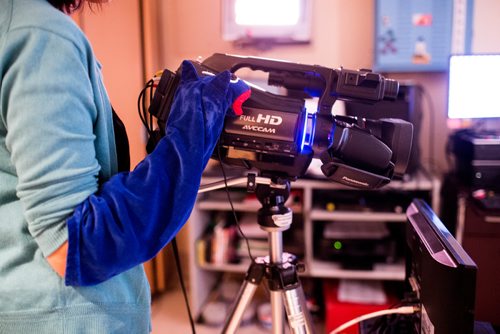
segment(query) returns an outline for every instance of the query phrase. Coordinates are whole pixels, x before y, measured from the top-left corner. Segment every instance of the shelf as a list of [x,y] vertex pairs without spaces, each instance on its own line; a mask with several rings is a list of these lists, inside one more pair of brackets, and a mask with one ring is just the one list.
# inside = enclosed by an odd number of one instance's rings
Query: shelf
[[[318,241],[317,237],[323,223],[333,222],[366,222],[370,224],[390,223],[391,234],[394,230],[399,242],[404,242],[403,235],[399,234],[407,221],[405,210],[407,199],[422,195],[432,202],[432,208],[439,208],[439,194],[440,184],[437,179],[422,172],[420,172],[402,181],[394,181],[381,189],[373,190],[356,189],[323,179],[303,178],[291,183],[291,189],[297,191],[298,197],[291,196],[287,204],[297,216],[293,218],[301,223],[295,231],[294,240],[302,251],[299,262],[305,264],[305,271],[299,274],[301,277],[325,279],[352,279],[389,281],[400,282],[405,280],[405,261],[402,257],[395,263],[376,263],[371,270],[344,269],[340,262],[323,261],[314,257],[315,246]],[[210,289],[220,277],[219,273],[245,274],[248,270],[251,261],[246,257],[239,264],[219,264],[207,263],[199,264],[196,251],[193,249],[190,260],[193,307],[194,314],[199,312],[203,303],[207,298]],[[193,246],[203,234],[207,224],[210,220],[213,211],[227,212],[231,210],[225,191],[219,190],[204,193],[199,196],[191,218],[189,241]],[[242,219],[256,213],[262,207],[254,195],[248,195],[245,184],[230,188],[234,209]],[[203,184],[209,184],[215,182],[220,182],[221,178],[203,177]],[[335,205],[335,210],[328,210],[326,205],[331,202]],[[295,246],[293,253],[298,253]],[[361,197],[363,202],[358,201]]]
[[[232,210],[231,206],[229,202],[224,202],[213,200],[206,200],[204,201],[199,201],[197,204],[197,208],[201,210],[207,210],[226,211],[230,211]],[[258,202],[247,203],[237,202],[233,202],[233,206],[236,211],[251,212],[255,212],[262,207]]]
[[[405,277],[405,266],[403,262],[392,264],[379,263],[375,265],[373,270],[353,270],[343,269],[338,263],[314,260],[306,267],[306,271],[303,276],[330,278],[358,279],[379,280],[387,280],[402,281]],[[219,272],[242,273],[246,273],[250,265],[250,261],[243,261],[242,263],[236,264],[216,264],[206,263],[200,266],[201,269]]]
[[[197,208],[200,210],[228,211],[232,210],[231,206],[229,202],[223,202],[215,200],[204,200],[197,202]],[[233,202],[233,206],[235,211],[246,212],[256,212],[263,206],[257,201],[251,201],[247,202]],[[293,213],[301,213],[302,211],[301,206],[289,206]]]
[[[417,190],[428,191],[433,190],[436,186],[437,180],[427,175],[423,172],[419,171],[407,179],[403,180],[393,180],[387,185],[375,191],[395,190],[394,189],[406,191],[413,191]],[[291,182],[292,189],[302,189],[306,188],[319,189],[342,190],[354,190],[356,189],[339,183],[332,182],[322,176],[316,177],[312,177],[309,175],[305,177],[297,179],[297,181]],[[202,184],[205,185],[216,182],[220,182],[224,179],[222,177],[204,176],[202,180]],[[247,186],[243,184],[241,185],[233,187],[243,189]],[[240,175],[239,177],[244,177],[244,175]]]
[[[436,187],[435,180],[421,172],[417,172],[416,174],[403,181],[404,180],[393,180],[387,185],[375,191],[397,190],[410,191],[420,190],[429,191]],[[292,183],[292,188],[295,186],[302,188],[308,187],[316,189],[337,190],[351,190],[356,189],[351,187],[337,183],[331,182],[324,178],[318,178],[303,178]]]
[[250,265],[250,260],[249,260],[236,264],[219,264],[207,263],[201,264],[198,266],[202,269],[210,271],[218,271],[234,273],[245,273],[248,269]]
[[403,281],[405,278],[405,266],[404,262],[400,262],[392,264],[381,263],[375,264],[373,270],[350,270],[342,268],[339,263],[316,260],[313,260],[306,269],[309,276],[317,277],[330,278],[358,279],[377,280],[386,280]]
[[349,211],[330,211],[314,209],[310,213],[310,219],[314,220],[347,221],[358,221],[389,222],[407,222],[406,213],[377,212]]

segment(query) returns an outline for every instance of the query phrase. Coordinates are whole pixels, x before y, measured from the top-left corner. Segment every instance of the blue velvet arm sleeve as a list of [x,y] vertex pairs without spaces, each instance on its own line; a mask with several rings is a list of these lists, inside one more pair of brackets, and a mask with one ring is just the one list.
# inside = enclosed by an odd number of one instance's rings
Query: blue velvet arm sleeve
[[65,280],[67,285],[90,285],[102,282],[151,258],[169,242],[186,222],[192,210],[200,183],[202,173],[221,133],[226,112],[235,101],[241,99],[242,93],[248,94],[249,88],[242,82],[230,82],[230,72],[224,72],[212,77],[199,77],[191,63],[185,61],[182,65],[181,82],[177,91],[167,124],[165,137],[161,139],[154,151],[149,155],[130,172],[123,172],[115,175],[102,185],[98,192],[90,196],[76,208],[72,216],[67,220],[68,232],[68,251],[66,275]]

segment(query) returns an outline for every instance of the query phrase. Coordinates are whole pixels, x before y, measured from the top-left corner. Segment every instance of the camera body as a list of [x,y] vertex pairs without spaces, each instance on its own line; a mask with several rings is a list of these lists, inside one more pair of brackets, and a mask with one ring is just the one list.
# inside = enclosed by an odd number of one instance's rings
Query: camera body
[[[394,175],[404,174],[411,148],[412,124],[399,120],[381,120],[375,121],[332,115],[332,107],[337,99],[369,103],[396,98],[398,91],[398,82],[367,70],[332,69],[316,65],[310,65],[253,57],[245,57],[223,54],[215,54],[201,62],[192,62],[200,75],[216,74],[227,70],[234,73],[243,67],[268,73],[268,85],[286,88],[287,95],[275,94],[251,85],[251,96],[243,105],[243,114],[237,117],[227,116],[217,149],[218,153],[213,156],[227,164],[257,169],[262,176],[279,177],[293,180],[304,175],[313,158],[320,158],[323,163],[322,171],[329,179],[355,187],[376,188],[388,183]],[[149,113],[157,118],[160,136],[164,129],[179,80],[180,74],[165,70],[157,87],[149,108]],[[317,99],[317,107],[314,111],[306,108],[305,99]]]
[[250,102],[243,105],[243,115],[236,118],[226,117],[223,132],[220,137],[219,143],[223,161],[229,164],[243,166],[260,170],[262,175],[268,176],[277,174],[284,177],[296,178],[304,174],[312,159],[312,150],[304,145],[306,128],[308,117],[304,106],[292,104],[279,110],[269,109],[276,107],[253,106]]

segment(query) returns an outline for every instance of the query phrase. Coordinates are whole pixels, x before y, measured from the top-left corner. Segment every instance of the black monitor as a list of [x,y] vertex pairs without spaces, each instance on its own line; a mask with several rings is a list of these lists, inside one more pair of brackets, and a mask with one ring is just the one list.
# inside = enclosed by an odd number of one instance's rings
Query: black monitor
[[477,267],[475,263],[451,234],[429,206],[424,200],[415,199],[407,209],[408,220],[406,237],[407,243],[406,280],[418,299],[421,307],[421,311],[414,325],[416,333],[463,334],[474,333],[474,317],[475,291]]

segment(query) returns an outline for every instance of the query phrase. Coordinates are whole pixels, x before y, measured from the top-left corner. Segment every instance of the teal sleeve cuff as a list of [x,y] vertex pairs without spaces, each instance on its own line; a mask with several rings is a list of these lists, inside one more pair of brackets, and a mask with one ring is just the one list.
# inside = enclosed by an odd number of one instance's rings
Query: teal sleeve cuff
[[50,255],[55,251],[68,240],[68,233],[65,221],[63,224],[56,224],[45,229],[44,233],[39,236],[36,241],[44,256],[46,257]]

